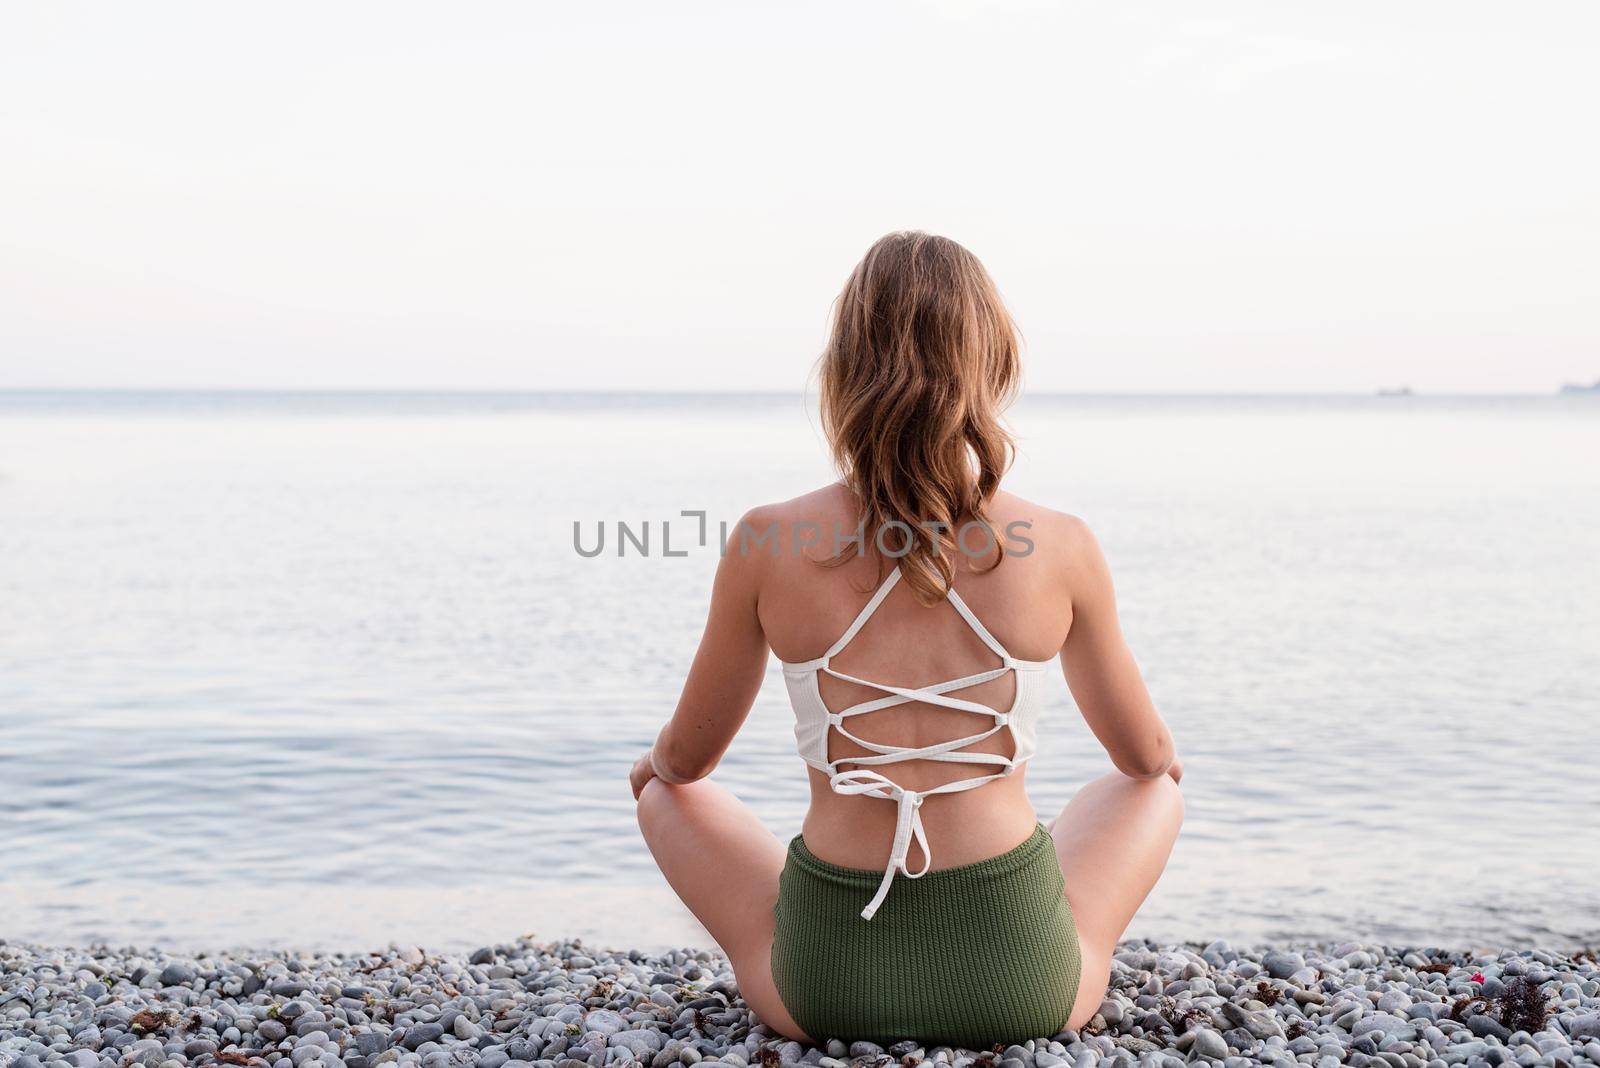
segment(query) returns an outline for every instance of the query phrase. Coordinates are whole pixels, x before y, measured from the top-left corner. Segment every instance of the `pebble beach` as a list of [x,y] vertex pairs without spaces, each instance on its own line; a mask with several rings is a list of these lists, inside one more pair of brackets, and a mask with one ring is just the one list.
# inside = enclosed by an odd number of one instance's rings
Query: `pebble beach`
[[519,941],[448,956],[400,946],[363,954],[177,956],[128,948],[70,949],[0,942],[0,1068],[202,1068],[213,1065],[296,1068],[668,1068],[706,1063],[831,1068],[1031,1068],[1283,1064],[1436,1068],[1441,1065],[1600,1065],[1600,964],[1593,953],[1516,952],[1482,953],[1352,943],[1242,951],[1220,941],[1201,947],[1125,943],[1115,959],[1110,989],[1101,1010],[1084,1028],[982,1051],[931,1046],[909,1040],[887,1047],[832,1039],[814,1048],[777,1036],[751,1016],[726,960],[710,950],[681,949],[658,954],[593,948],[579,941]]

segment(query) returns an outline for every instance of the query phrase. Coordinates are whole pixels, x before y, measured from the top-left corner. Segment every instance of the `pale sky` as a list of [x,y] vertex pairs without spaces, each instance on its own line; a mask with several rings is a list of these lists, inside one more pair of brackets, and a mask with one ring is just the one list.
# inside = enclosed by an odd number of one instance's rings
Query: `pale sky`
[[1422,391],[1543,391],[1600,376],[1600,51],[1600,3],[1434,2],[961,2],[750,4],[75,3],[25,0],[0,6],[0,387],[533,388],[801,389],[823,339],[830,302],[866,245],[889,229],[924,228],[961,240],[987,263],[1024,329],[1029,387],[1065,391],[1364,391],[1407,383]]

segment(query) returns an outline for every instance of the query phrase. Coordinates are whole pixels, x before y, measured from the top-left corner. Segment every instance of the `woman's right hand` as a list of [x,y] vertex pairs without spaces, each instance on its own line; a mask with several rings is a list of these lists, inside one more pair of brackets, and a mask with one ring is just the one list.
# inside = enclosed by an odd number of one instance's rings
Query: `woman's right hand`
[[656,777],[652,762],[652,750],[648,750],[635,763],[630,773],[630,784],[634,798],[638,800],[643,790],[650,779]]

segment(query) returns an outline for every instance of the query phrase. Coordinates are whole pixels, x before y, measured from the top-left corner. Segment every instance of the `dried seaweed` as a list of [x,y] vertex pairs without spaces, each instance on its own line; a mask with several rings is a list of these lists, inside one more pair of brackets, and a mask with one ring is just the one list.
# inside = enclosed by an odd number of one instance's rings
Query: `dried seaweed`
[[1461,1023],[1473,1015],[1488,1015],[1512,1032],[1525,1031],[1531,1034],[1541,1030],[1554,1010],[1549,998],[1531,978],[1524,976],[1513,976],[1492,997],[1481,994],[1459,998],[1452,1005],[1449,1017]]
[[1500,1022],[1513,1032],[1525,1031],[1531,1034],[1541,1031],[1553,1010],[1550,999],[1530,977],[1522,975],[1511,978],[1497,996],[1500,1012]]
[[1256,987],[1256,996],[1264,1005],[1271,1006],[1281,1000],[1282,990],[1265,980],[1261,980]]
[[1454,965],[1444,962],[1436,962],[1418,966],[1415,970],[1419,973],[1424,973],[1447,974],[1453,969]]
[[1175,998],[1170,995],[1164,994],[1159,997],[1157,1012],[1166,1022],[1175,1035],[1184,1033],[1194,1024],[1210,1021],[1209,1014],[1192,1004],[1187,1009],[1180,1011]]
[[175,1014],[164,1011],[159,1012],[148,1009],[144,1009],[134,1015],[129,1022],[130,1029],[140,1035],[172,1027],[176,1020]]

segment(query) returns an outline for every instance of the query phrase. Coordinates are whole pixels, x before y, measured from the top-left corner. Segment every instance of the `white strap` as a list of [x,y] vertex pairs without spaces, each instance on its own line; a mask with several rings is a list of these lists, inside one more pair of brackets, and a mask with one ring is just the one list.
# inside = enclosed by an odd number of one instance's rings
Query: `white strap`
[[[1012,759],[997,754],[966,752],[941,753],[927,756],[890,753],[873,756],[850,756],[842,757],[830,762],[830,766],[837,766],[843,764],[859,764],[865,766],[883,765],[903,762],[909,759],[927,759],[933,762],[977,764],[992,764],[1009,766],[1013,763]],[[861,744],[859,740],[851,738]]]
[[[897,804],[897,821],[888,864],[876,893],[861,913],[863,919],[870,920],[881,905],[897,872],[905,874],[908,878],[919,878],[931,868],[931,851],[919,811],[924,796],[921,792],[904,789],[883,775],[866,769],[855,769],[835,774],[830,780],[831,787],[840,794],[864,794],[895,800]],[[924,853],[924,864],[919,871],[912,873],[907,866],[910,844],[914,839]]]
[[869,741],[856,736],[841,724],[833,724],[834,728],[843,736],[854,743],[883,756],[878,758],[853,756],[840,758],[836,763],[881,763],[900,762],[915,759],[945,760],[951,762],[1007,763],[1008,758],[997,754],[955,752],[966,746],[990,738],[1006,725],[1003,718],[986,730],[972,735],[929,744],[921,747],[910,747]]
[[1014,660],[1002,644],[998,642],[955,590],[952,584],[948,592],[948,599],[969,626],[992,652],[999,656],[1008,667]]
[[[875,894],[861,913],[862,919],[871,920],[884,900],[897,872],[913,879],[923,877],[931,868],[931,850],[919,810],[926,796],[939,793],[964,792],[1010,774],[1009,770],[949,783],[923,791],[907,790],[880,774],[863,767],[833,774],[829,785],[841,795],[863,794],[897,801],[897,821],[889,859],[884,875]],[[909,847],[914,839],[925,855],[922,867],[914,872],[908,868]]]
[[827,659],[837,654],[853,639],[884,600],[897,582],[900,576],[900,569],[896,565],[891,570],[872,597],[842,635],[828,650],[823,658],[825,667]]
[[[998,668],[961,678],[918,688],[918,692],[937,693],[941,694],[966,689],[997,678],[1005,674],[1010,668],[1002,666]],[[892,694],[886,697],[868,700],[842,710],[834,715],[845,717],[862,714],[912,702],[916,699],[899,694]],[[838,674],[830,670],[829,674]]]
[[974,789],[991,781],[1006,777],[1011,773],[1012,769],[1009,765],[1006,770],[980,776],[958,780],[919,792],[924,796],[935,794],[963,792]]
[[[841,679],[888,695],[861,702],[840,712],[827,712],[828,727],[875,754],[824,762],[832,789],[839,794],[872,796],[897,802],[896,828],[884,876],[874,896],[860,914],[869,921],[882,904],[897,873],[918,879],[932,868],[931,851],[919,810],[927,794],[965,792],[1011,774],[1017,766],[1015,759],[993,754],[956,751],[987,738],[1011,724],[1009,713],[947,694],[997,678],[1009,670],[1019,670],[1019,664],[987,629],[951,586],[946,597],[970,628],[1001,661],[999,668],[919,688],[893,686],[860,678],[834,670],[829,662],[852,641],[898,582],[901,572],[896,564],[839,639],[817,660],[784,667],[797,675],[819,670]],[[920,747],[905,747],[869,742],[844,729],[843,719],[915,701],[995,718],[992,728],[970,736]],[[880,773],[860,765],[878,765],[915,759],[949,762],[999,765],[1001,770],[948,783],[923,791],[907,790]],[[914,840],[922,850],[925,863],[914,873],[908,867],[909,849]],[[857,765],[845,771],[836,770],[839,764]]]
[[822,670],[836,678],[904,697],[908,701],[918,701],[963,711],[992,716],[1003,715],[990,707],[974,701],[951,697],[938,691],[936,687],[918,688],[902,687],[860,678],[836,670],[825,664]]

